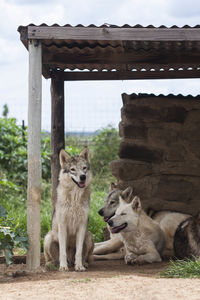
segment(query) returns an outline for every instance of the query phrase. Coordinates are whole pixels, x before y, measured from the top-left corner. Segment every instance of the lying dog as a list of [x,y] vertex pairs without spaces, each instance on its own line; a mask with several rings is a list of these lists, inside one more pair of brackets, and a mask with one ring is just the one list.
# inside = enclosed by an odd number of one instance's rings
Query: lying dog
[[90,185],[92,177],[90,171],[89,156],[88,149],[84,148],[79,156],[73,157],[63,150],[60,151],[60,161],[61,169],[59,177],[59,184],[57,190],[57,199],[52,221],[52,230],[45,236],[44,245],[44,253],[46,265],[60,263],[60,270],[68,271],[68,265],[75,265],[75,271],[86,271],[87,262],[90,262],[92,258],[93,244],[93,240],[91,235],[88,231],[88,220],[90,201]]
[[161,254],[165,244],[165,236],[158,223],[153,220],[143,211],[139,197],[134,197],[132,201],[129,203],[130,196],[128,188],[120,194],[120,202],[119,206],[116,211],[114,216],[108,220],[108,223],[111,228],[112,235],[113,234],[119,233],[119,237],[123,243],[125,248],[125,255],[124,259],[126,264],[140,264],[158,262],[162,261]]
[[174,237],[176,230],[180,223],[189,217],[190,217],[190,215],[177,212],[165,211],[161,211],[159,212],[155,212],[151,217],[158,223],[165,234],[165,238],[166,242],[165,247],[162,254],[164,258],[174,257],[174,249],[173,245],[174,241]]
[[175,257],[179,259],[192,258],[196,257],[200,257],[200,217],[199,215],[196,217],[190,217],[183,221],[178,227],[175,233],[174,240],[174,247]]
[[[97,260],[121,259],[125,258],[124,257],[124,249],[123,244],[118,235],[119,234],[112,234],[108,225],[107,228],[110,234],[110,239],[106,241],[98,243],[95,243],[95,246],[93,254],[94,254],[94,259]],[[105,222],[109,222],[108,221],[115,213],[115,212],[119,205],[119,196],[122,191],[123,190],[118,189],[116,185],[113,183],[111,183],[109,192],[105,199],[104,204],[104,205],[98,212],[104,219]]]
[[[166,258],[174,256],[173,244],[174,240],[174,235],[176,230],[178,226],[183,220],[187,219],[190,215],[185,214],[177,212],[165,211],[154,212],[151,209],[148,215],[157,222],[158,222],[161,228],[165,234],[166,245],[163,251],[163,256]],[[95,244],[94,255],[94,260],[124,259],[124,249],[123,244],[119,238],[118,234],[112,235],[114,234],[110,233],[110,240]],[[114,214],[119,205],[119,197],[122,190],[117,187],[114,183],[111,183],[109,192],[104,202],[104,206],[99,210],[99,214],[104,217],[104,221],[108,221]],[[133,191],[131,187],[129,187],[129,197],[133,196]]]

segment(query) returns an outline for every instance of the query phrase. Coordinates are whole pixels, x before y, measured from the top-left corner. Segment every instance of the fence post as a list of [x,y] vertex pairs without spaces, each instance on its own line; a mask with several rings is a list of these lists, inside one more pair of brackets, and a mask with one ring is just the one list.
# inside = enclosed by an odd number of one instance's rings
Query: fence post
[[40,216],[41,194],[41,104],[42,82],[42,52],[41,43],[36,40],[29,40],[29,92],[28,115],[28,181],[27,204],[27,229],[29,245],[28,249],[27,258],[26,262],[28,270],[36,270],[40,265],[40,237],[41,233],[40,224]]
[[63,150],[65,146],[64,133],[64,81],[60,78],[59,78],[55,76],[51,78],[51,168],[52,190],[52,213],[54,210],[57,195],[56,191],[58,183],[58,179],[60,168],[59,157],[59,153],[62,148]]

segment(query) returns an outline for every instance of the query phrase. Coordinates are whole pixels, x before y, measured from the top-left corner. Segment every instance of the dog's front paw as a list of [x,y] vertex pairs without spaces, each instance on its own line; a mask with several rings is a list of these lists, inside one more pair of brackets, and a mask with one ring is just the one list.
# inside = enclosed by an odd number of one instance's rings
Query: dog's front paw
[[80,272],[86,271],[86,268],[82,265],[77,265],[79,264],[75,265],[75,271]]
[[160,256],[158,255],[147,254],[145,255],[141,255],[137,257],[136,262],[136,263],[140,265],[148,263],[161,262],[162,260]]
[[145,263],[144,259],[139,256],[136,260],[135,258],[135,264],[141,265]]
[[131,265],[136,263],[137,257],[136,255],[132,254],[127,254],[129,255],[125,255],[124,259],[126,264],[127,264]]
[[59,271],[63,271],[68,272],[69,270],[67,265],[65,266],[60,266]]

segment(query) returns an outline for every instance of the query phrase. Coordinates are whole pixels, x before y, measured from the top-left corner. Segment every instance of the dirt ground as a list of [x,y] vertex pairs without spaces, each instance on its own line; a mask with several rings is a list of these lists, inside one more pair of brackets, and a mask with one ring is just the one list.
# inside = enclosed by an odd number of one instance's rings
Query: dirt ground
[[160,272],[167,267],[168,262],[157,263],[140,266],[126,266],[123,261],[99,261],[93,263],[86,272],[75,272],[72,270],[69,272],[45,272],[43,267],[35,274],[26,273],[26,267],[24,264],[12,265],[7,268],[2,263],[0,266],[0,299],[4,300],[17,299],[68,299],[73,300],[80,299],[89,300],[104,299],[123,300],[127,299],[156,300],[160,299],[164,300],[185,299],[200,299],[200,279],[166,279],[160,277]]

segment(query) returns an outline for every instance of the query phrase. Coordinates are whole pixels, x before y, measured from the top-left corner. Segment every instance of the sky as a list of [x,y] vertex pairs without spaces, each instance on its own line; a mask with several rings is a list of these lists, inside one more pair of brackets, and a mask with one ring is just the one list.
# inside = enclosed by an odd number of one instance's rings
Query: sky
[[[174,25],[181,26],[187,25],[194,26],[200,23],[200,0],[154,0],[0,0],[0,115],[2,115],[3,104],[7,104],[9,108],[9,117],[15,117],[20,125],[23,119],[27,126],[28,102],[28,52],[21,42],[17,29],[19,25],[27,25],[31,23],[38,25],[45,23],[49,25],[56,23],[60,25],[70,24],[74,26],[78,24],[82,24],[86,26],[93,24],[99,26],[105,23],[121,26],[125,24],[134,25],[139,24],[146,26],[151,24],[155,26],[165,25],[170,26]],[[120,121],[120,109],[122,106],[121,93],[153,93],[157,95],[161,93],[166,95],[170,93],[187,95],[189,94],[196,95],[200,94],[200,79],[183,79],[181,80],[151,80],[111,81],[69,82],[65,83],[65,131],[93,131],[105,127],[109,124],[117,128]],[[51,102],[50,97],[50,81],[43,78],[42,103],[42,129],[50,131]]]

